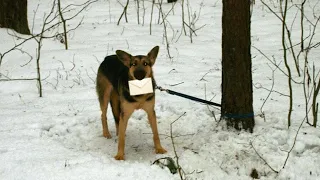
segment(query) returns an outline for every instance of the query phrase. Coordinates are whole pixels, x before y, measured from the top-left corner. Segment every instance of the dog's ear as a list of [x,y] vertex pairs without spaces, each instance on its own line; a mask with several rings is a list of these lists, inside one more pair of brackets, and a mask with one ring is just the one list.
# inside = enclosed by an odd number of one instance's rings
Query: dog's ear
[[117,56],[125,66],[130,67],[130,63],[132,55],[126,52],[121,50],[117,50],[116,53]]
[[159,50],[159,46],[155,46],[148,54],[149,55],[147,55],[150,60],[152,65],[155,63]]

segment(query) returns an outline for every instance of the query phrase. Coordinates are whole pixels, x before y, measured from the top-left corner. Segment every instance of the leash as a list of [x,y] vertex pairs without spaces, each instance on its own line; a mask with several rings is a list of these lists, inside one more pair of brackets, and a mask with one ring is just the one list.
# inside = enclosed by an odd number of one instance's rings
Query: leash
[[[161,91],[164,91],[168,93],[168,94],[175,95],[188,99],[198,102],[204,103],[209,105],[218,106],[216,107],[221,107],[221,104],[216,103],[202,99],[195,97],[191,96],[181,93],[167,89],[165,89],[160,86],[155,86],[155,88]],[[242,114],[235,114],[227,113],[229,114],[224,114],[224,117],[230,119],[235,119],[250,118],[255,116],[253,112],[252,113]]]
[[168,93],[168,94],[175,95],[188,99],[198,102],[204,103],[209,105],[218,106],[216,107],[221,107],[221,104],[216,103],[202,99],[188,95],[174,91],[167,89],[165,89],[160,86],[156,86],[155,88],[161,90],[159,91],[164,91]]

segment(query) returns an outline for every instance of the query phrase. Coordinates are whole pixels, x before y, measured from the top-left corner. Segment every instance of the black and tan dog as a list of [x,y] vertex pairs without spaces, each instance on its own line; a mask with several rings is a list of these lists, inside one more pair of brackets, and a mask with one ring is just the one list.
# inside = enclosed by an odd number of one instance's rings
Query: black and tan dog
[[155,81],[153,75],[152,67],[156,60],[159,49],[157,45],[145,56],[139,55],[133,56],[123,51],[119,50],[116,51],[116,55],[107,56],[101,64],[98,70],[96,85],[96,88],[100,104],[100,107],[102,112],[101,117],[104,137],[111,138],[108,128],[107,121],[107,111],[108,103],[110,102],[116,125],[116,132],[118,136],[118,152],[114,159],[120,160],[124,160],[125,136],[128,120],[135,109],[144,109],[147,113],[148,119],[152,129],[155,148],[155,152],[161,154],[166,153],[166,150],[161,146],[157,128],[156,115],[154,110],[155,100],[155,92],[141,95],[130,96],[128,85],[128,80],[141,80],[145,78],[152,78],[153,87],[155,87]]

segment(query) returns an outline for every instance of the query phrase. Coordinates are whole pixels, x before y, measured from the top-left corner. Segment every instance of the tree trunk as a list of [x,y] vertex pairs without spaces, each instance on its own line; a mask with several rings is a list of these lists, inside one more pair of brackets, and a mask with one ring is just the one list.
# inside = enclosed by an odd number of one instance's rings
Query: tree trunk
[[0,0],[0,28],[8,28],[13,29],[19,33],[24,34],[30,34],[30,31],[28,26],[27,11],[27,0]]
[[252,86],[251,59],[251,54],[250,50],[251,46],[250,27],[250,0],[223,0],[222,31],[222,85],[221,118],[227,120],[227,127],[233,127],[238,130],[244,129],[253,132],[254,122]]

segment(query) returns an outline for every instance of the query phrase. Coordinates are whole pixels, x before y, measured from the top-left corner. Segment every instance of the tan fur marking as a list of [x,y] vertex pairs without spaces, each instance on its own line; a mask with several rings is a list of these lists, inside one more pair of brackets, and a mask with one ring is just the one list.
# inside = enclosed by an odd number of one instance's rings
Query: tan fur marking
[[145,110],[148,116],[148,119],[153,133],[153,137],[155,149],[155,153],[159,154],[163,154],[167,152],[161,145],[159,136],[158,131],[156,117],[155,111],[154,110],[155,98],[154,98],[150,101],[145,102],[143,106],[142,107],[143,110]]
[[125,133],[127,128],[128,120],[135,109],[134,108],[131,103],[128,103],[124,101],[122,101],[121,106],[122,111],[120,115],[119,126],[118,144],[118,150],[117,154],[114,158],[117,160],[124,160],[125,139]]

